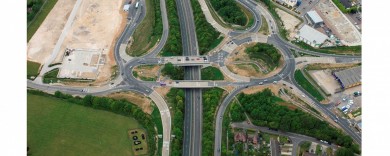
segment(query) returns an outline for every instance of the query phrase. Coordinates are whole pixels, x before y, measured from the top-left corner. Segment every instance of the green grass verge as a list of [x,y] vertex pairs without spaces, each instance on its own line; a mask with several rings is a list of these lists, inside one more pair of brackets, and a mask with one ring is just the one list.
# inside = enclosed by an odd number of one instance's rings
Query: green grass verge
[[264,16],[265,15],[261,15],[262,21],[261,19],[262,24],[260,30],[259,28],[259,32],[261,32],[265,35],[269,35],[268,23],[267,22]]
[[46,73],[45,74],[43,77],[43,83],[54,83],[58,82],[59,79],[57,77],[59,70],[60,69],[56,68]]
[[243,12],[245,15],[247,19],[247,22],[244,26],[244,28],[248,28],[252,26],[254,23],[254,19],[253,15],[248,9],[241,5],[242,4],[237,3],[237,5],[240,9],[242,13]]
[[162,23],[160,8],[160,2],[157,0],[146,0],[145,3],[147,10],[146,15],[142,22],[140,24],[135,31],[133,36],[134,40],[131,46],[132,47],[127,48],[126,51],[130,56],[134,56],[135,57],[140,56],[144,54],[156,44],[157,40],[161,37],[163,28]]
[[201,70],[201,79],[204,80],[224,80],[224,78],[223,74],[219,69],[215,67],[210,66],[202,69]]
[[332,54],[347,55],[361,55],[362,47],[363,46],[339,46],[335,47],[319,48],[314,48],[311,46],[301,41],[295,41],[291,42],[298,46],[302,48],[307,50],[314,51],[322,53]]
[[52,9],[54,7],[58,0],[46,0],[46,1],[39,12],[36,14],[34,19],[28,24],[27,31],[27,43],[30,40],[47,16]]
[[302,72],[303,71],[297,70],[296,69],[294,76],[294,77],[298,84],[302,87],[315,98],[319,101],[321,101],[325,99],[317,89],[305,78]]
[[[157,129],[157,133],[163,135],[163,129],[161,116],[159,111],[157,107],[155,106],[154,105],[153,111],[151,115],[152,116],[152,120],[155,122]],[[158,151],[157,155],[162,155],[162,146],[163,142],[162,138],[159,138],[158,141]]]
[[36,77],[39,73],[39,71],[41,64],[36,62],[28,61],[27,62],[27,78],[30,79],[32,78],[30,77]]
[[30,154],[35,155],[122,155],[134,155],[131,148],[133,143],[129,140],[127,131],[130,129],[142,128],[138,122],[132,118],[119,115],[110,112],[88,108],[83,106],[77,105],[52,97],[35,95],[27,93],[27,144],[30,149]]

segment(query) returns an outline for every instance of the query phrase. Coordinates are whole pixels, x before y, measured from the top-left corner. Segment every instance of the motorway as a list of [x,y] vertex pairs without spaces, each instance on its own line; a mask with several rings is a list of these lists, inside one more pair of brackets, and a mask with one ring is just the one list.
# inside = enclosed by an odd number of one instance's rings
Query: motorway
[[[184,126],[183,147],[183,151],[182,155],[195,156],[201,156],[202,146],[202,115],[202,90],[198,88],[199,89],[194,89],[187,88],[185,91],[185,103]],[[178,14],[180,26],[182,42],[183,50],[183,56],[199,56],[198,45],[192,8],[191,5],[190,0],[177,0],[176,3]],[[200,66],[185,66],[184,69],[184,80],[200,80]],[[181,126],[180,124],[175,126]]]
[[[125,28],[115,45],[115,60],[119,68],[120,75],[106,85],[95,87],[76,87],[42,84],[41,79],[36,79],[36,81],[27,81],[27,87],[53,93],[58,90],[65,93],[75,95],[105,95],[116,92],[125,91],[135,91],[150,97],[155,102],[159,109],[163,123],[163,146],[162,155],[169,156],[171,133],[171,118],[167,105],[161,96],[152,89],[161,85],[157,82],[148,82],[137,80],[132,74],[132,70],[135,66],[147,64],[160,64],[159,59],[157,55],[165,45],[169,32],[165,0],[160,0],[160,6],[163,23],[163,33],[161,39],[151,52],[141,57],[126,60],[120,56],[119,50],[120,45],[126,42],[133,33],[145,16],[146,9],[144,0],[141,0],[139,9],[132,15]],[[256,33],[260,28],[262,22],[267,22],[269,27],[270,32],[275,32],[267,37],[267,43],[273,45],[280,50],[286,62],[282,70],[278,73],[270,77],[261,79],[251,79],[247,82],[211,82],[207,85],[217,87],[226,86],[233,86],[236,88],[227,95],[218,109],[216,120],[215,140],[214,155],[221,155],[218,151],[221,146],[222,119],[218,117],[223,115],[231,100],[243,89],[250,86],[256,86],[260,82],[267,84],[277,81],[284,80],[294,85],[311,99],[320,111],[332,120],[337,117],[328,109],[334,105],[322,105],[317,101],[294,81],[295,60],[290,50],[291,49],[312,55],[323,57],[333,57],[342,60],[360,60],[360,56],[339,55],[327,54],[302,49],[280,37],[276,23],[269,12],[262,6],[258,3],[251,0],[235,0],[245,7],[254,15],[255,21],[253,26],[243,31],[235,30],[231,31],[226,34],[234,44],[238,46],[250,42],[255,42],[248,38],[241,38],[249,33]],[[184,128],[183,155],[201,155],[202,121],[202,91],[200,88],[190,89],[188,87],[185,91],[185,113]],[[184,56],[199,56],[198,46],[193,15],[191,5],[189,0],[176,0],[181,31]],[[190,65],[185,67],[185,80],[200,80],[200,65]],[[342,129],[354,139],[359,144],[361,144],[361,136],[350,129],[348,120],[340,118],[338,123]],[[220,53],[227,57],[228,53],[220,48],[217,53],[210,57],[210,62],[217,63],[220,67],[224,67],[224,62],[218,62],[216,55]],[[261,21],[261,15],[265,15],[266,21]],[[219,25],[214,28],[221,32],[227,32],[216,29],[223,27]],[[85,89],[89,90],[86,93]]]

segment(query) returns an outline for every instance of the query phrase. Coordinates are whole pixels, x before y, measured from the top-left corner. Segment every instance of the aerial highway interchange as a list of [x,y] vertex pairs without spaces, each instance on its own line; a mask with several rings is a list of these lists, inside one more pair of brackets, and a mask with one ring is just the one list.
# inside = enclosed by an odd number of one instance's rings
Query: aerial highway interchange
[[[295,59],[290,49],[298,50],[304,53],[321,57],[331,57],[336,59],[341,62],[347,62],[360,61],[360,56],[327,54],[303,49],[285,40],[279,35],[279,31],[275,20],[264,6],[252,0],[235,0],[253,13],[255,23],[246,30],[234,30],[218,29],[223,27],[212,21],[216,29],[229,38],[229,42],[216,49],[205,56],[208,60],[207,64],[215,63],[221,67],[225,66],[224,62],[219,61],[218,55],[227,56],[230,52],[223,49],[232,44],[235,46],[256,42],[254,38],[248,35],[258,32],[263,22],[268,22],[270,35],[261,37],[266,38],[266,43],[274,45],[282,54],[285,64],[280,72],[270,77],[264,78],[251,78],[246,81],[235,82],[215,81],[206,81],[200,79],[200,71],[201,67],[205,62],[199,64],[193,63],[175,63],[178,65],[185,66],[185,75],[184,80],[177,81],[178,84],[188,82],[201,82],[202,85],[186,85],[182,86],[178,85],[176,87],[181,88],[185,88],[185,102],[183,151],[182,155],[201,155],[202,147],[202,88],[233,86],[234,90],[227,95],[219,106],[215,118],[214,156],[221,155],[222,128],[223,118],[219,118],[224,114],[226,109],[236,95],[240,93],[243,89],[261,84],[266,85],[271,85],[275,81],[284,81],[293,85],[294,89],[298,89],[314,102],[318,111],[325,115],[324,118],[336,119],[336,115],[328,109],[335,104],[325,105],[321,104],[298,84],[294,78],[295,65],[296,65]],[[160,64],[165,64],[171,59],[157,56],[164,46],[168,37],[169,30],[165,0],[160,0],[160,7],[163,24],[163,33],[160,40],[151,52],[141,57],[125,58],[120,50],[120,46],[125,43],[134,32],[138,25],[145,17],[146,8],[143,0],[140,0],[141,5],[128,21],[124,30],[115,44],[114,57],[120,73],[116,78],[106,85],[98,87],[82,87],[60,86],[47,84],[43,84],[41,77],[34,80],[36,81],[27,80],[27,87],[52,93],[58,91],[74,95],[105,95],[116,92],[133,91],[149,96],[156,104],[161,114],[163,129],[163,144],[162,155],[166,156],[170,155],[171,125],[172,120],[170,114],[167,104],[164,100],[154,89],[161,86],[159,82],[140,81],[133,76],[132,71],[134,67],[141,65]],[[189,0],[178,0],[176,1],[180,24],[183,48],[183,55],[179,58],[192,57],[199,57],[199,51],[192,8]],[[337,123],[342,129],[346,133],[351,136],[356,143],[361,144],[361,135],[352,130],[347,120],[343,119],[339,119]],[[305,140],[317,141],[312,138],[289,133],[284,135],[288,135]],[[261,20],[261,14],[265,17],[266,21]],[[168,85],[172,88],[176,85]],[[40,73],[40,77],[44,74],[45,73]],[[177,60],[177,57],[172,58]]]

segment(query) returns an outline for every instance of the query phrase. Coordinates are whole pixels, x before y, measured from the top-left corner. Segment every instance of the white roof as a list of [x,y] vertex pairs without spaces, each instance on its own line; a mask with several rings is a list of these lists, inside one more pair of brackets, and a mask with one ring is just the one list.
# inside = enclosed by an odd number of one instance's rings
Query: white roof
[[319,44],[323,43],[324,41],[328,39],[328,37],[324,34],[305,24],[299,31],[298,35],[308,41],[312,43]]
[[315,23],[323,22],[323,20],[318,14],[316,11],[312,10],[312,11],[307,12],[307,14],[313,21]]
[[125,6],[124,4],[123,10],[129,10],[130,6],[130,4],[126,4]]

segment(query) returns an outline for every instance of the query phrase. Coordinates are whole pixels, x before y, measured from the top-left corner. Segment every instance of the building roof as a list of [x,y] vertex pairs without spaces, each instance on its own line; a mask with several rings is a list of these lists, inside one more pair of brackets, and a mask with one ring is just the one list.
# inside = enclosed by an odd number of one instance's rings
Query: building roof
[[307,14],[313,21],[315,23],[323,22],[323,20],[318,14],[315,10],[313,10],[308,12],[307,13]]
[[324,34],[305,24],[300,30],[299,29],[298,35],[308,41],[316,44],[320,44],[324,42],[324,41],[328,39],[328,37]]
[[354,84],[362,82],[361,81],[361,66],[357,66],[359,67],[356,67],[340,71],[334,73],[334,74],[339,80],[342,84],[343,87],[347,87]]

